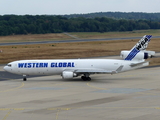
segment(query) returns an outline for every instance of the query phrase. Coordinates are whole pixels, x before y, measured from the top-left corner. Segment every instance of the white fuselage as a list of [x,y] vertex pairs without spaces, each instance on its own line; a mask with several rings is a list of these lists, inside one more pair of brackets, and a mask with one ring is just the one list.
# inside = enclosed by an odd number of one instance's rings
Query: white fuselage
[[122,72],[138,68],[146,66],[144,63],[143,65],[136,67],[131,67],[130,65],[134,63],[138,63],[138,61],[127,61],[123,60],[107,59],[64,59],[58,60],[58,59],[56,60],[25,60],[15,61],[10,63],[6,66],[3,68],[7,71],[15,74],[26,75],[58,75],[62,74],[63,71],[74,71],[78,69],[78,70],[93,69],[97,69],[110,71],[114,71],[122,65],[124,66],[120,72]]

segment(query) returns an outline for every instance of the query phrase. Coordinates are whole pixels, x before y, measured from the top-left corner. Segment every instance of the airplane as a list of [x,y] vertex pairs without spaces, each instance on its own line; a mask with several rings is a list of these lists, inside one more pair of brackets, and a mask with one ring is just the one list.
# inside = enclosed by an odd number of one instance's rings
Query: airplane
[[23,81],[27,81],[27,76],[36,75],[61,75],[63,79],[72,79],[75,77],[81,76],[81,79],[85,81],[89,81],[91,80],[90,75],[95,74],[115,74],[132,70],[143,67],[149,65],[149,62],[144,60],[151,58],[155,55],[155,51],[147,51],[146,49],[150,40],[152,36],[153,35],[146,35],[141,39],[138,42],[131,50],[127,51],[122,50],[120,55],[122,59],[68,59],[40,60],[21,60],[8,63],[4,68],[5,71],[15,74],[18,74],[23,76]]

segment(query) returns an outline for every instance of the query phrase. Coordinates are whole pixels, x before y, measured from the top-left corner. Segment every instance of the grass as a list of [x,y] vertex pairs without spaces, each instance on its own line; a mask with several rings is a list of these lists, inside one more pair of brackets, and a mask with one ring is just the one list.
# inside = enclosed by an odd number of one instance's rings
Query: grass
[[46,41],[50,40],[48,41],[54,40],[58,40],[73,39],[71,38],[70,37],[65,35],[66,34],[60,33],[58,34],[37,34],[31,35],[33,34],[25,35],[18,35],[4,36],[0,36],[0,41],[1,43],[16,42],[25,42],[40,41]]

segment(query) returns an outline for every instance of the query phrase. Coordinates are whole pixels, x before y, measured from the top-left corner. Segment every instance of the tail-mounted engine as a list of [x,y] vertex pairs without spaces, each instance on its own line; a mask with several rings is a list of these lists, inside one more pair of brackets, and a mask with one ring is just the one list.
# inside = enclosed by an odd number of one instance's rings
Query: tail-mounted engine
[[152,52],[152,54],[149,54],[149,52],[145,51],[143,51],[145,52],[141,51],[137,53],[136,51],[134,54],[134,51],[131,55],[131,51],[121,51],[120,57],[125,60],[131,60],[129,61],[134,60],[141,60],[146,59],[154,57],[153,56],[153,52],[156,53],[153,51],[149,51]]

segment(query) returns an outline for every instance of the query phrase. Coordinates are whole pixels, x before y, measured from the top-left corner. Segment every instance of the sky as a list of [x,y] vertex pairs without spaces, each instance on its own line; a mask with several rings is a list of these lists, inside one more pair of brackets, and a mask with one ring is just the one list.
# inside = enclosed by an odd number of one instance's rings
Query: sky
[[34,15],[57,15],[76,14],[81,14],[99,12],[140,12],[155,13],[159,12],[160,14],[160,9],[159,4],[160,6],[160,0],[0,0],[0,15],[12,14],[21,15],[27,15],[25,14]]

